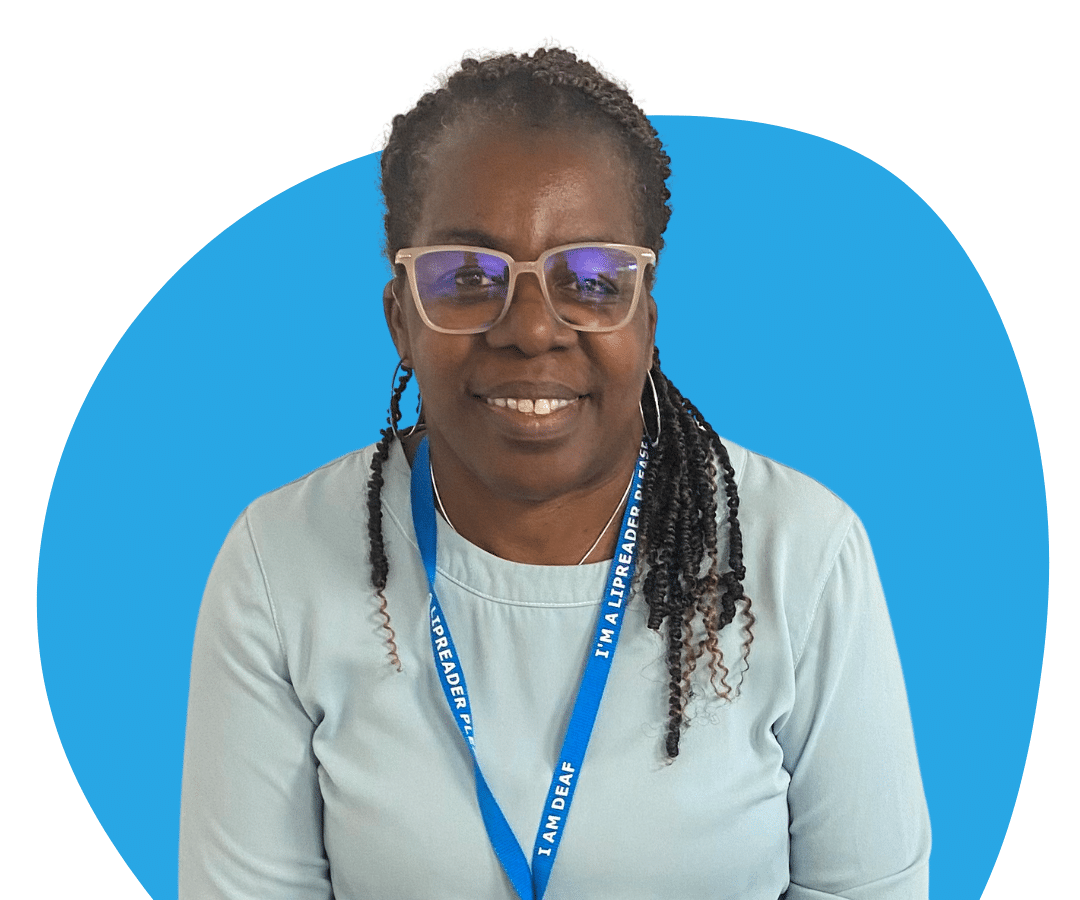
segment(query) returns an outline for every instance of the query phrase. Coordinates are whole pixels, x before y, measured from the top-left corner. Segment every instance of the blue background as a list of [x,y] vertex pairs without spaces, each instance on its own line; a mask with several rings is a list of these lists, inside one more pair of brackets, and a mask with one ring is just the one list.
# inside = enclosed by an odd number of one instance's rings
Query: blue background
[[[732,120],[654,117],[673,160],[673,215],[654,293],[660,312],[659,342],[665,369],[723,436],[815,476],[855,507],[872,538],[903,662],[933,828],[932,895],[937,900],[976,900],[986,883],[1012,813],[1031,730],[1045,633],[1048,566],[1045,495],[1036,435],[1020,372],[993,303],[963,250],[930,208],[889,172],[840,145],[782,128]],[[188,672],[199,598],[215,554],[233,520],[251,499],[378,437],[396,358],[382,319],[381,290],[389,271],[383,257],[375,154],[322,173],[263,204],[212,241],[170,280],[128,329],[96,379],[70,434],[51,493],[40,555],[38,610],[43,671],[55,722],[74,772],[107,833],[154,900],[175,896],[180,785]]]

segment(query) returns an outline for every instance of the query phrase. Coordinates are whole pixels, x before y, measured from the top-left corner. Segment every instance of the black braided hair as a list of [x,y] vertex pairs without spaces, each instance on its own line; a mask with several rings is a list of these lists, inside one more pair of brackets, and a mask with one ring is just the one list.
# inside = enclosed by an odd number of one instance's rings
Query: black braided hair
[[651,123],[626,90],[568,51],[552,47],[531,54],[495,56],[481,61],[466,58],[440,89],[423,95],[412,111],[393,118],[391,132],[381,156],[381,185],[386,208],[385,223],[387,255],[392,265],[398,249],[408,246],[424,195],[426,166],[431,152],[452,125],[464,122],[482,123],[494,116],[527,125],[591,130],[608,134],[627,155],[628,169],[637,175],[636,200],[643,227],[642,243],[659,253],[663,246],[663,234],[671,214],[666,180],[670,174],[670,161]]
[[[661,430],[660,441],[652,452],[643,487],[644,500],[641,515],[645,570],[642,589],[648,609],[647,625],[656,631],[666,623],[669,708],[666,749],[669,758],[676,757],[690,691],[690,679],[698,659],[707,651],[710,680],[717,694],[728,699],[732,694],[717,635],[734,620],[741,606],[744,614],[741,656],[745,664],[753,638],[751,602],[742,589],[745,573],[735,474],[726,447],[692,402],[685,398],[661,370],[659,353],[655,350],[651,376],[656,388]],[[728,537],[727,570],[720,574],[716,523],[718,478],[722,483],[726,506],[723,516]],[[694,618],[699,617],[704,637],[694,644]],[[653,398],[642,398],[647,422],[650,417],[647,405]]]
[[402,669],[396,643],[396,636],[392,626],[384,592],[389,572],[389,564],[385,554],[382,527],[381,491],[383,486],[382,467],[389,455],[390,446],[395,438],[398,425],[401,419],[400,399],[413,372],[409,367],[401,366],[401,374],[392,389],[387,427],[382,430],[371,465],[371,473],[367,484],[368,506],[369,557],[372,583],[379,601],[379,611],[390,660],[398,670]]
[[[678,755],[693,673],[700,658],[707,653],[710,682],[718,695],[729,698],[733,694],[718,637],[743,609],[741,659],[747,665],[754,618],[742,587],[745,574],[735,475],[726,448],[698,410],[663,374],[656,350],[650,372],[657,394],[647,387],[642,400],[645,420],[660,423],[661,432],[646,471],[642,514],[643,580],[640,586],[648,609],[647,625],[654,630],[667,629],[668,711],[665,751],[670,759]],[[439,89],[424,95],[410,113],[396,116],[381,161],[388,258],[408,244],[424,197],[426,168],[432,153],[449,128],[466,119],[511,121],[550,128],[583,130],[612,136],[637,184],[635,193],[643,243],[659,254],[671,212],[666,184],[671,164],[651,123],[626,90],[568,51],[554,48],[477,60],[467,58]],[[381,502],[382,472],[400,417],[399,401],[410,373],[407,369],[392,393],[388,423],[376,448],[368,484],[369,531],[371,568],[391,661],[401,667],[383,593],[389,568],[383,547]],[[717,497],[720,484],[726,503],[721,517],[727,531],[727,568],[720,573],[717,532]]]

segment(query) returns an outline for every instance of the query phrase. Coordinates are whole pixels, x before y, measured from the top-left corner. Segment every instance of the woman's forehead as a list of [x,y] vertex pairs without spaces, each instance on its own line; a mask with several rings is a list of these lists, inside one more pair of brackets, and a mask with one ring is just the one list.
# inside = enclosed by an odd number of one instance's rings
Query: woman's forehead
[[521,127],[473,127],[453,130],[430,152],[414,236],[417,244],[474,242],[461,240],[469,234],[485,235],[506,243],[530,244],[552,241],[559,243],[592,240],[631,243],[639,240],[640,225],[632,197],[634,180],[624,155],[610,137],[580,130]]

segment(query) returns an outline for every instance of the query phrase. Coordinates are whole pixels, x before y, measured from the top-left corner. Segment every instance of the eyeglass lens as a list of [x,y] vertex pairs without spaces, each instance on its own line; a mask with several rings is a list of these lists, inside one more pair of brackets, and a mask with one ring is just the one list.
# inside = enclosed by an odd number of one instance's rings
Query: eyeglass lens
[[[561,251],[546,257],[543,270],[546,292],[557,317],[566,324],[578,328],[617,328],[626,321],[638,284],[638,264],[634,254],[618,248],[586,246]],[[425,312],[432,324],[442,328],[465,331],[490,327],[500,316],[505,306],[510,277],[508,263],[500,257],[475,250],[450,249],[426,252],[415,260],[416,287]]]

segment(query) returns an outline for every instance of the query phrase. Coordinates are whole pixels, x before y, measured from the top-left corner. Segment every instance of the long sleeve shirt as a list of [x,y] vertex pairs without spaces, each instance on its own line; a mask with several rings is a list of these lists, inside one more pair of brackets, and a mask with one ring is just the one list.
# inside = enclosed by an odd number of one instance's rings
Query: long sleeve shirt
[[[862,525],[848,507],[814,480],[729,443],[738,485],[748,594],[754,617],[748,669],[740,663],[747,619],[743,613],[720,636],[731,697],[717,699],[706,655],[699,660],[679,755],[672,763],[663,756],[669,681],[662,637],[647,628],[644,601],[633,596],[546,895],[548,899],[719,898],[726,900],[926,900],[930,830],[898,655],[872,553]],[[366,491],[372,448],[354,452],[254,502],[234,525],[214,565],[200,610],[193,661],[183,784],[180,860],[180,900],[384,900],[388,898],[515,898],[489,842],[477,805],[472,761],[443,697],[431,652],[426,584],[409,513],[409,465],[396,442],[384,469],[383,528],[390,573],[385,595],[403,671],[391,666],[369,569]],[[468,681],[479,763],[522,848],[529,856],[600,608],[608,565],[532,566],[502,560],[469,543],[440,520],[437,588]]]

